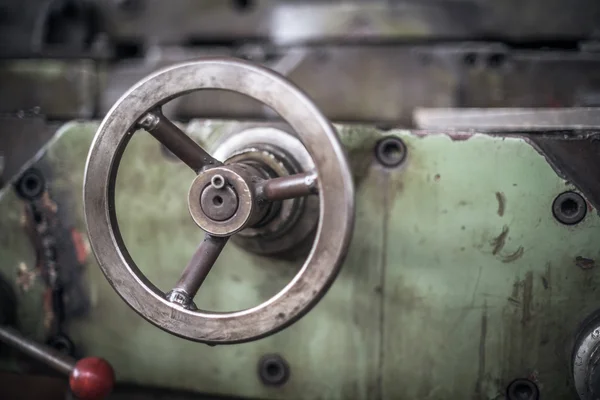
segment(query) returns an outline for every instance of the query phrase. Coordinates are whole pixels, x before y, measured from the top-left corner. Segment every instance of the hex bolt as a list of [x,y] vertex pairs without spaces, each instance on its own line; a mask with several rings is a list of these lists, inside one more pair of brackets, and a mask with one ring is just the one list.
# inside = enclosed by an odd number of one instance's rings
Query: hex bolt
[[384,166],[392,168],[401,165],[406,158],[407,152],[406,146],[402,140],[394,136],[389,136],[378,141],[375,147],[375,157]]
[[582,221],[586,215],[587,211],[587,204],[584,198],[579,194],[572,191],[568,191],[557,196],[553,202],[552,207],[552,211],[555,218],[557,220],[561,223],[567,225],[573,225]]

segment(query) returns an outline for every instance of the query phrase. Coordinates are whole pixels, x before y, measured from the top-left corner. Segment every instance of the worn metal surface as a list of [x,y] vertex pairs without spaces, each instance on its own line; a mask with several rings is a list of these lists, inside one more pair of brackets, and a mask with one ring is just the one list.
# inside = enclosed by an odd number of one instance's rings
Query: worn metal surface
[[[172,66],[144,79],[127,92],[106,116],[99,128],[89,152],[84,189],[85,212],[91,246],[106,277],[123,299],[140,314],[153,323],[173,334],[193,340],[216,344],[241,342],[260,338],[284,328],[299,319],[319,301],[336,277],[350,241],[354,217],[354,188],[344,151],[332,126],[302,91],[279,75],[269,70],[241,60],[212,58]],[[268,301],[242,311],[229,313],[214,313],[188,310],[175,306],[166,300],[164,294],[143,275],[128,253],[119,230],[115,208],[114,192],[118,166],[125,147],[131,139],[130,131],[147,111],[179,95],[202,89],[216,89],[234,91],[262,102],[277,112],[294,130],[314,161],[319,178],[319,222],[313,246],[302,268],[289,284]],[[195,183],[214,170],[230,179],[235,174],[240,177],[236,182],[247,186],[246,190],[235,190],[240,195],[245,192],[251,200],[253,173],[250,166],[238,164],[232,166],[216,167],[197,176]],[[251,221],[256,208],[254,202],[241,198],[239,209],[246,205],[249,211],[240,215]],[[192,215],[197,223],[201,207],[198,202],[190,203]],[[220,237],[235,233],[223,222],[222,231],[212,233]],[[335,233],[339,239],[333,242],[326,240]],[[193,184],[190,193],[199,187]]]
[[416,126],[422,129],[474,130],[479,131],[506,132],[515,131],[519,132],[573,130],[587,130],[600,128],[600,108],[556,108],[534,109],[514,109],[510,108],[490,109],[447,109],[416,109],[415,114],[415,120]]
[[[203,169],[212,166],[217,166],[221,164],[192,140],[173,123],[157,112],[150,112],[144,115],[139,125],[154,136],[158,140],[173,154],[185,163],[197,173]],[[156,105],[169,99],[156,98]]]
[[[94,306],[86,318],[72,320],[68,331],[84,352],[109,359],[123,381],[179,389],[262,398],[446,399],[451,398],[502,399],[510,382],[526,377],[537,383],[543,399],[575,399],[570,373],[572,343],[582,320],[598,307],[598,246],[600,219],[592,208],[581,223],[566,227],[552,217],[552,202],[558,194],[574,188],[557,175],[538,152],[522,139],[476,135],[466,140],[454,140],[444,135],[412,135],[408,132],[348,126],[338,129],[348,152],[357,188],[357,217],[355,233],[346,261],[334,285],[318,306],[294,326],[268,338],[243,345],[210,347],[176,338],[148,324],[117,297],[93,260],[89,260],[87,273]],[[164,291],[169,289],[203,236],[189,221],[184,199],[193,172],[182,163],[156,162],[163,154],[158,143],[149,135],[134,135],[125,153],[117,183],[116,204],[122,234],[134,260],[144,268],[144,273]],[[230,245],[225,249],[197,297],[198,307],[232,311],[259,303],[278,291],[297,272],[298,262],[254,255]],[[81,190],[86,153],[98,125],[74,124],[50,148],[46,158],[56,169],[52,187],[71,190],[76,227],[83,228]],[[12,234],[4,236],[0,271],[14,284],[18,260],[31,254],[25,235],[8,222],[20,214],[20,204],[8,194],[0,202],[2,225]],[[262,386],[256,367],[264,354],[281,354],[291,369],[290,380],[281,387]],[[380,167],[373,154],[376,141],[388,135],[401,137],[408,149],[406,161],[397,169]],[[185,130],[210,150],[219,137],[233,130],[244,129],[244,124],[197,121]],[[29,315],[28,326],[35,321],[31,309],[20,317]],[[181,179],[166,179],[177,174]]]

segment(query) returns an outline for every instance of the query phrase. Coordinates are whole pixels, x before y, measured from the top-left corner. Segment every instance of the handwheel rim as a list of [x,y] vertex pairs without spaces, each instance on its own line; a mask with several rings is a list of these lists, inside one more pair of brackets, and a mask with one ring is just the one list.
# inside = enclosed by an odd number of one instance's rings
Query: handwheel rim
[[[316,304],[334,281],[345,256],[351,237],[354,219],[354,188],[344,151],[333,127],[312,102],[300,89],[273,71],[243,61],[230,59],[206,59],[177,65],[161,70],[139,82],[120,98],[108,113],[98,129],[89,152],[84,181],[84,211],[92,249],[100,267],[109,282],[126,303],[147,320],[164,330],[186,339],[215,344],[235,343],[253,340],[275,333],[296,321]],[[146,112],[180,95],[202,89],[221,89],[237,92],[256,99],[275,110],[295,131],[314,161],[319,178],[319,221],[313,247],[299,272],[282,290],[265,302],[243,311],[217,313],[188,310],[167,301],[163,293],[143,275],[129,254],[120,233],[116,216],[114,197],[116,175],[122,155],[136,123]]]

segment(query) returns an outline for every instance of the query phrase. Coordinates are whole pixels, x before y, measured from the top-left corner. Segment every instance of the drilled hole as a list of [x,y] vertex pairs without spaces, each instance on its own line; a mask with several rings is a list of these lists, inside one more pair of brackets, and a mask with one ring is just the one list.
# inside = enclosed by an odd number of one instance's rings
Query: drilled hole
[[217,196],[213,197],[213,204],[216,206],[221,206],[223,203],[223,198],[220,196]]

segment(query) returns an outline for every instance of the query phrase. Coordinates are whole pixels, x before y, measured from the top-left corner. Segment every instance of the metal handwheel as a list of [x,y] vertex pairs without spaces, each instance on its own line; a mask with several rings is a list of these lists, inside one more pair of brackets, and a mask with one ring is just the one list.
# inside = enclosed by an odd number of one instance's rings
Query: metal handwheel
[[[135,311],[160,328],[187,339],[213,344],[233,343],[254,340],[276,332],[296,321],[316,304],[334,281],[350,241],[354,216],[354,187],[345,154],[333,127],[304,93],[283,77],[265,68],[236,59],[205,59],[170,67],[151,75],[134,86],[113,106],[98,129],[90,150],[85,173],[84,192],[85,213],[91,245],[102,271],[115,290]],[[198,226],[206,232],[206,236],[171,291],[163,294],[142,274],[128,253],[120,233],[115,208],[115,182],[121,157],[132,134],[140,128],[146,130],[198,174],[190,186],[188,201],[190,214]],[[193,299],[230,236],[244,229],[258,225],[277,211],[276,202],[315,194],[319,196],[319,220],[312,248],[301,269],[288,285],[269,300],[252,308],[235,312],[215,313],[196,309]],[[160,113],[161,105],[178,96],[201,89],[219,89],[237,92],[256,99],[275,110],[293,129],[312,158],[316,169],[289,176],[277,176],[258,162],[219,162]]]

